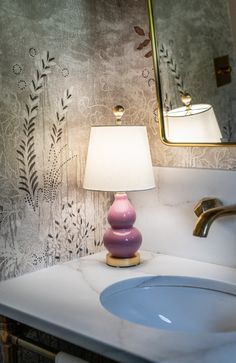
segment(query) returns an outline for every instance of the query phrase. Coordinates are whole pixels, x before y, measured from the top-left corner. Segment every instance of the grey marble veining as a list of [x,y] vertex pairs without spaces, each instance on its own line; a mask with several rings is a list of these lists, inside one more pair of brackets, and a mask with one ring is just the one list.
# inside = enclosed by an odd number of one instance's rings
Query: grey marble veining
[[101,253],[64,264],[46,269],[0,283],[0,313],[36,328],[96,352],[124,363],[133,362],[166,362],[170,363],[185,362],[197,362],[220,363],[219,357],[223,358],[224,363],[233,363],[233,359],[236,348],[236,333],[209,334],[172,332],[150,328],[119,319],[106,311],[102,306],[99,300],[99,295],[104,288],[115,282],[132,277],[159,275],[195,276],[219,280],[236,284],[236,273],[235,269],[164,255],[141,251],[142,263],[138,266],[128,269],[117,269],[108,267],[104,262],[105,254]]
[[193,236],[193,231],[197,218],[194,212],[194,207],[198,201],[205,197],[218,197],[226,207],[236,203],[236,171],[177,168],[154,168],[156,185],[155,189],[143,192],[133,192],[129,193],[129,197],[136,210],[137,216],[136,227],[138,227],[142,233],[143,237],[143,248],[150,251],[183,257],[232,267],[236,267],[236,246],[235,242],[236,226],[236,215],[226,216],[216,219],[211,226],[207,238],[202,238]]

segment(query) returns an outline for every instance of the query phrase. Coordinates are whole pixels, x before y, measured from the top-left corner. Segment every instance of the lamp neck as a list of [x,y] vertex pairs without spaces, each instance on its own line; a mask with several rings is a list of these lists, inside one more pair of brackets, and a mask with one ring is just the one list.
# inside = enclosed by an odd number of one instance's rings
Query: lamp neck
[[125,192],[116,192],[114,195],[115,199],[122,199],[127,198],[127,193]]

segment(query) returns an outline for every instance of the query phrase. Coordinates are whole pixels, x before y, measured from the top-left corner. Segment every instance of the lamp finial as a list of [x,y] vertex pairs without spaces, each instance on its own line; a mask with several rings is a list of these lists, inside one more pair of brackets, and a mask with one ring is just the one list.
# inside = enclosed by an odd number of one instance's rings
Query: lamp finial
[[183,104],[184,104],[186,108],[187,114],[190,114],[191,112],[191,106],[192,106],[191,104],[192,98],[190,94],[186,92],[181,95],[181,100]]
[[125,111],[124,112],[124,107],[120,105],[118,105],[113,108],[113,113],[116,118],[116,123],[117,125],[121,125],[121,119]]

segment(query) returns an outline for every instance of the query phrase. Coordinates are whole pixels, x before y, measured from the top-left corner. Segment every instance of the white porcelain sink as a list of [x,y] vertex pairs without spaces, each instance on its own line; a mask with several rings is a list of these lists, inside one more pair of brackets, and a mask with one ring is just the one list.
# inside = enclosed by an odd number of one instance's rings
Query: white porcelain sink
[[160,329],[199,332],[227,332],[236,331],[236,286],[217,281],[190,277],[166,276],[143,277],[134,278],[121,281],[110,286],[103,291],[100,297],[101,304],[111,313],[123,319],[133,322]]

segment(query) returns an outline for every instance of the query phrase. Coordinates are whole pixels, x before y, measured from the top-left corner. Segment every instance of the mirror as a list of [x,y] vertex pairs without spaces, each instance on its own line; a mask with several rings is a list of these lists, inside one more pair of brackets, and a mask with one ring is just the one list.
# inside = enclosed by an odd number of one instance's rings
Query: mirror
[[155,73],[161,138],[164,143],[170,145],[217,145],[236,145],[236,19],[236,0],[187,0],[168,0],[168,5],[166,0],[147,0],[148,4],[150,27],[150,35],[152,43],[154,68]]

